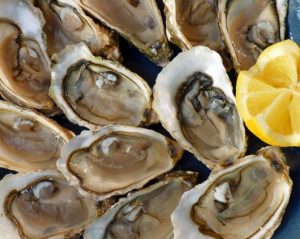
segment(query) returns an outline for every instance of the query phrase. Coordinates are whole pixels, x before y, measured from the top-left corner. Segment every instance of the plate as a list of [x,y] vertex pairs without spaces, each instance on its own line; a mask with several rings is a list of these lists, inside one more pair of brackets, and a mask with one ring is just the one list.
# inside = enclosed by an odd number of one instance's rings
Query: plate
[[[293,181],[293,188],[291,198],[281,224],[271,239],[284,239],[282,238],[296,239],[300,239],[300,205],[299,201],[300,195],[300,148],[286,148],[282,150],[285,152],[287,158],[287,162],[290,168],[290,175]],[[161,70],[161,68],[155,65],[146,58],[133,47],[124,40],[120,38],[120,44],[121,50],[124,60],[124,65],[132,71],[138,74],[146,80],[152,88],[153,86],[157,75]],[[287,21],[288,37],[294,40],[300,44],[300,0],[289,0],[289,12]],[[190,153],[185,152],[182,159],[175,168],[175,170],[186,170],[197,171],[200,175],[200,182],[204,181],[209,176],[210,171]],[[266,145],[247,130],[248,140],[248,145],[247,154],[255,153],[257,150]],[[74,132],[74,133],[79,134],[84,128],[80,127],[69,122],[64,115],[53,117],[58,123]],[[170,135],[158,124],[150,127],[150,128],[168,136]],[[6,174],[12,172],[11,171],[0,168],[0,179],[2,179]],[[179,53],[179,49],[172,45],[175,53],[174,56]],[[236,76],[231,73],[231,79],[234,85],[234,83]],[[160,0],[159,4],[162,9],[162,4]]]

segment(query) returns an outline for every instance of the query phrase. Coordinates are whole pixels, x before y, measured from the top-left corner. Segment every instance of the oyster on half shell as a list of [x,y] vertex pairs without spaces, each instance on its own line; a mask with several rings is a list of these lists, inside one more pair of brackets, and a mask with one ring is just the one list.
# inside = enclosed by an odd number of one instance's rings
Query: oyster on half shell
[[104,125],[113,124],[117,124],[137,126],[149,124],[157,120],[152,108],[152,92],[150,88],[144,80],[136,74],[123,67],[120,63],[106,60],[92,55],[88,48],[83,42],[79,44],[66,47],[61,53],[53,56],[52,79],[50,95],[67,116],[70,121],[93,130],[99,129]]
[[287,12],[287,8],[288,4],[287,0],[219,0],[219,12],[220,26],[225,42],[232,57],[236,70],[248,70],[253,65],[254,65],[258,57],[263,50],[270,45],[285,39],[285,20]]
[[62,146],[68,142],[73,137],[73,133],[57,124],[56,122],[38,113],[28,109],[24,109],[4,101],[0,101],[0,166],[17,171],[26,172],[50,169],[56,169],[56,161],[60,156]]
[[113,38],[113,34],[103,26],[96,23],[84,13],[80,6],[79,6],[74,2],[67,0],[35,0],[34,3],[42,12],[45,18],[46,22],[44,30],[47,35],[47,44],[48,52],[50,56],[63,50],[66,46],[84,41],[94,55],[101,55],[106,58],[114,60],[118,60],[120,58],[120,54],[117,41]]
[[57,162],[57,166],[67,179],[71,185],[76,186],[82,195],[91,197],[96,200],[102,200],[115,195],[122,195],[134,189],[141,188],[152,179],[171,170],[182,155],[182,150],[177,143],[152,130],[141,128],[126,126],[105,126],[99,132],[85,131],[78,136],[74,138],[62,148],[62,156]]
[[245,132],[242,120],[237,111],[231,84],[224,67],[221,58],[218,53],[203,46],[199,46],[181,53],[170,62],[160,73],[157,78],[154,88],[154,100],[153,107],[157,113],[163,125],[169,132],[179,143],[183,148],[195,154],[197,158],[205,163],[208,167],[213,168],[217,166],[227,166],[231,164],[244,153],[246,146]]
[[179,204],[171,216],[174,229],[175,239],[193,239],[197,238],[202,239],[210,239],[214,238],[219,239],[266,239],[271,237],[281,221],[284,212],[289,200],[292,186],[292,182],[289,176],[289,170],[284,161],[285,158],[278,148],[272,147],[268,147],[260,150],[257,155],[251,155],[239,160],[237,163],[223,170],[213,171],[208,180],[185,193],[181,199]]
[[1,0],[0,4],[0,91],[1,95],[6,99],[22,106],[36,109],[50,114],[57,110],[54,107],[54,103],[48,95],[51,79],[50,61],[47,55],[46,45],[42,30],[44,23],[44,19],[40,11],[32,5],[30,1],[22,0]]
[[163,65],[168,62],[171,54],[171,51],[168,44],[161,16],[155,0],[102,0],[100,1],[96,0],[72,0],[79,4],[82,8],[111,28],[117,31],[125,38],[129,41],[152,60],[160,65]]
[[59,239],[72,238],[83,230],[85,226],[93,221],[97,216],[97,212],[96,203],[92,200],[84,198],[77,192],[76,188],[70,186],[63,176],[54,171],[45,171],[41,172],[27,174],[7,175],[0,183],[0,239],[38,239],[36,238]]
[[99,218],[86,229],[84,235],[84,239],[134,239],[138,238],[149,239],[169,239],[173,238],[173,229],[170,216],[177,205],[183,193],[190,189],[196,184],[197,178],[197,173],[187,172],[174,172],[157,183],[128,195],[127,198],[121,199],[119,203],[106,212],[103,216]]

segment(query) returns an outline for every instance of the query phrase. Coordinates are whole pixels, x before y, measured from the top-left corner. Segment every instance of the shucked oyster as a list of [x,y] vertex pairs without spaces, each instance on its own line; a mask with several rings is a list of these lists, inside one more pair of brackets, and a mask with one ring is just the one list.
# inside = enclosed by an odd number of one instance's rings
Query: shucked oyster
[[212,168],[216,166],[227,166],[242,155],[246,147],[244,127],[241,119],[237,111],[231,84],[222,63],[221,57],[214,51],[202,46],[198,46],[188,51],[181,53],[170,63],[164,68],[158,76],[154,88],[154,101],[153,106],[159,117],[163,125],[180,144],[184,148],[195,154],[197,158],[205,163],[208,167]]
[[62,156],[57,162],[57,167],[64,175],[68,180],[70,184],[76,186],[82,195],[91,197],[97,200],[102,200],[110,197],[114,195],[122,195],[134,189],[141,188],[152,179],[171,170],[177,161],[181,158],[182,150],[177,143],[154,131],[146,129],[126,126],[105,126],[99,132],[85,131],[80,135],[74,138],[62,148]]
[[173,238],[173,229],[170,216],[172,212],[177,205],[183,193],[191,188],[195,185],[197,178],[197,174],[189,172],[176,172],[175,174],[169,175],[162,181],[129,195],[127,198],[123,199],[85,230],[84,239],[134,239],[138,238],[149,239],[169,239]]
[[33,111],[20,108],[4,101],[0,101],[0,166],[13,170],[24,172],[51,169],[56,169],[56,161],[60,156],[62,146],[71,139],[74,134],[60,126],[54,121],[45,117],[42,115]]
[[84,41],[88,46],[92,53],[96,55],[102,55],[107,58],[117,60],[120,56],[120,54],[117,43],[110,32],[106,28],[95,23],[92,19],[85,15],[82,9],[74,2],[66,0],[35,0],[35,5],[39,7],[45,17],[46,23],[44,27],[45,32],[47,35],[47,46],[49,55],[51,56],[55,53],[57,53],[64,49],[66,45],[70,45]]
[[157,7],[155,0],[110,0],[73,0],[79,4],[82,8],[113,29],[117,31],[151,59],[158,64],[163,65],[168,62],[171,52],[166,39],[164,28],[159,10]]
[[289,176],[288,169],[284,162],[284,157],[278,148],[268,147],[259,151],[257,155],[251,155],[242,159],[236,164],[218,172],[213,172],[207,181],[199,185],[184,194],[178,206],[172,214],[172,221],[174,228],[175,239],[196,239],[194,238],[205,239],[219,238],[228,239],[263,239],[270,238],[280,223],[284,212],[289,200],[292,186],[292,182]]
[[93,221],[97,216],[97,212],[95,202],[89,199],[84,198],[78,194],[77,190],[69,185],[65,179],[59,173],[52,171],[46,171],[42,172],[27,174],[7,175],[0,183],[0,239],[35,239],[39,238],[58,239],[73,238],[76,234],[81,232],[85,226]]
[[31,1],[21,0],[1,0],[0,3],[0,90],[2,96],[7,99],[17,104],[31,108],[35,108],[49,113],[53,111],[54,104],[48,94],[51,78],[50,62],[46,52],[46,45],[43,38],[42,28],[44,24],[44,20],[40,11],[32,6]]
[[166,17],[167,19],[167,35],[170,41],[179,46],[181,49],[186,50],[196,46],[203,45],[208,47],[220,53],[227,68],[230,68],[230,62],[226,48],[225,43],[223,42],[218,23],[217,0],[164,0]]
[[116,62],[105,60],[99,57],[94,57],[85,44],[81,43],[80,44],[68,47],[58,55],[54,55],[54,64],[52,70],[52,82],[50,92],[51,97],[55,100],[56,104],[62,109],[70,121],[94,130],[99,129],[104,125],[113,124],[122,124],[136,126],[148,124],[153,120],[151,90],[145,81],[137,75],[131,72]]
[[237,70],[247,70],[253,65],[254,65],[259,55],[265,48],[274,43],[284,39],[285,35],[285,20],[287,12],[287,0],[219,0],[219,11],[220,25],[224,38],[226,44],[232,56],[234,64]]

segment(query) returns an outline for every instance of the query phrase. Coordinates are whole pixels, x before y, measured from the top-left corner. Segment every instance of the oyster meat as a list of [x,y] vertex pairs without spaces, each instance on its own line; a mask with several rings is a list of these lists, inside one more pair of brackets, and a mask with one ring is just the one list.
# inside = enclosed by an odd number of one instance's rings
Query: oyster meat
[[70,121],[93,130],[100,129],[103,125],[114,124],[121,124],[137,126],[151,123],[156,120],[152,110],[152,91],[145,81],[136,74],[123,67],[120,63],[106,60],[99,57],[94,57],[84,43],[67,47],[62,52],[53,56],[52,81],[50,92],[51,96],[66,115]]
[[47,35],[47,42],[48,52],[50,56],[63,50],[65,46],[78,43],[82,41],[86,43],[93,54],[105,56],[105,58],[118,60],[120,56],[118,45],[111,32],[103,26],[96,23],[84,13],[82,9],[74,2],[66,0],[35,0],[35,5],[40,8],[45,18],[46,22],[44,30]]
[[106,212],[103,216],[99,218],[85,230],[84,237],[86,239],[134,239],[138,238],[149,239],[169,239],[173,238],[173,229],[170,216],[172,212],[177,205],[183,193],[192,188],[195,184],[197,180],[197,174],[190,172],[177,172],[172,175],[167,175],[165,179],[144,189],[131,194],[127,198],[123,199],[112,208]]
[[22,0],[1,0],[0,4],[0,91],[1,95],[6,99],[20,105],[41,110],[47,113],[51,113],[55,111],[54,107],[54,103],[48,95],[51,79],[50,61],[47,55],[46,48],[46,44],[43,38],[43,34],[42,30],[44,23],[44,19],[40,11],[32,5],[30,1]]
[[168,45],[167,39],[165,35],[165,32],[160,13],[155,0],[146,0],[148,1],[140,0],[103,0],[99,1],[95,0],[73,0],[76,2],[85,10],[104,23],[111,28],[117,31],[134,45],[143,53],[155,62],[161,65],[163,65],[168,62],[171,54],[171,51]]
[[246,147],[245,132],[241,118],[237,111],[230,81],[223,66],[221,58],[218,53],[203,46],[198,46],[188,51],[181,53],[176,57],[161,72],[158,76],[154,88],[154,101],[153,106],[159,117],[163,125],[169,132],[179,143],[183,148],[195,154],[197,158],[205,163],[208,167],[213,168],[217,166],[227,166],[231,164],[244,153]]
[[73,133],[62,127],[52,120],[38,113],[28,109],[23,109],[10,103],[4,101],[0,101],[0,166],[13,170],[24,172],[51,169],[56,169],[56,160],[60,157],[61,147],[73,137]]
[[122,195],[134,189],[141,188],[148,182],[158,176],[171,170],[182,155],[182,150],[177,143],[152,130],[127,126],[105,126],[99,132],[85,131],[80,135],[74,138],[62,148],[62,156],[57,162],[57,166],[67,179],[71,185],[76,186],[82,195],[91,197],[96,200],[102,200],[115,195]]
[[284,212],[289,200],[292,186],[292,182],[289,176],[288,168],[284,163],[285,158],[278,148],[272,147],[268,147],[260,150],[257,155],[251,155],[244,158],[232,166],[217,172],[213,171],[208,180],[185,193],[181,199],[179,204],[171,216],[174,229],[175,239],[193,239],[197,238],[202,239],[222,238],[227,239],[263,239],[270,238],[280,223]]
[[219,28],[218,21],[217,0],[164,0],[167,23],[167,35],[169,40],[184,50],[188,50],[195,46],[204,45],[220,53],[226,68],[230,69],[231,65],[226,48],[225,44],[222,39],[221,32]]
[[248,70],[253,65],[254,65],[258,57],[263,50],[270,45],[285,39],[285,20],[287,12],[287,8],[288,4],[286,0],[219,0],[219,12],[220,28],[224,37],[225,42],[231,54],[236,70]]
[[0,183],[0,189],[1,193],[0,198],[0,239],[35,239],[39,238],[56,239],[72,238],[83,230],[85,226],[93,221],[97,216],[96,203],[89,199],[84,198],[78,194],[77,190],[69,185],[63,176],[54,171],[45,171],[35,173],[11,175],[7,175]]

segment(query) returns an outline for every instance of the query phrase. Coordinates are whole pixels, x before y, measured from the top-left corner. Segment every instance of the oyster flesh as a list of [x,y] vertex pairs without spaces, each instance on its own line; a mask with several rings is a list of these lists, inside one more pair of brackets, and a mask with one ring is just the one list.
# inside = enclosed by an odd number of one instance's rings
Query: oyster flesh
[[227,166],[231,164],[244,153],[246,147],[245,132],[241,118],[237,111],[230,81],[223,66],[221,58],[218,53],[203,46],[199,46],[181,53],[176,57],[164,68],[158,76],[154,88],[154,99],[153,108],[157,113],[163,125],[169,132],[179,143],[183,148],[195,154],[197,158],[205,163],[208,167],[213,168],[217,166]]
[[156,120],[152,111],[152,91],[145,81],[136,74],[131,72],[117,62],[108,61],[98,57],[94,57],[84,43],[79,44],[66,47],[61,53],[53,56],[54,63],[52,69],[52,82],[50,92],[51,97],[55,100],[56,104],[61,108],[71,122],[88,128],[93,130],[100,129],[103,125],[114,124],[122,124],[136,126],[152,123],[152,120]]
[[62,156],[57,162],[57,166],[67,179],[71,185],[76,186],[82,195],[91,197],[96,200],[102,200],[115,195],[122,195],[134,189],[141,188],[152,179],[171,170],[182,155],[182,150],[177,143],[152,130],[127,126],[105,126],[99,132],[85,131],[78,136],[74,138],[62,148]]
[[167,36],[170,41],[177,45],[183,50],[188,50],[196,46],[203,45],[220,53],[226,68],[230,69],[231,65],[226,48],[225,44],[222,39],[221,33],[219,28],[218,21],[217,0],[164,0],[167,23]]
[[66,0],[35,0],[35,5],[40,8],[45,18],[46,22],[44,30],[47,35],[47,44],[48,52],[50,56],[63,50],[66,46],[84,41],[94,55],[101,55],[108,59],[117,60],[120,58],[120,54],[117,43],[111,32],[103,26],[95,23],[92,19],[85,15],[82,9],[74,2]]
[[0,166],[17,171],[25,172],[50,169],[56,169],[56,160],[60,157],[61,147],[73,137],[73,133],[62,127],[52,120],[38,113],[28,109],[23,109],[10,103],[4,101],[0,101]]
[[96,203],[89,199],[84,198],[78,194],[77,190],[69,185],[63,176],[54,171],[45,171],[35,173],[11,175],[7,175],[0,183],[0,189],[1,193],[0,198],[0,239],[35,239],[40,238],[57,239],[72,238],[83,230],[85,226],[93,221],[97,216]]
[[46,43],[43,38],[43,34],[42,30],[44,23],[44,19],[40,11],[32,5],[30,1],[22,0],[1,0],[0,4],[0,91],[1,95],[6,99],[22,106],[38,109],[50,114],[54,111],[54,103],[48,95],[50,85],[51,77],[50,61],[47,55]]
[[254,65],[258,57],[263,50],[270,45],[285,39],[285,20],[287,12],[287,8],[288,4],[286,0],[219,0],[219,14],[220,26],[225,42],[232,57],[236,70],[248,70],[253,65]]
[[85,230],[84,237],[86,239],[134,239],[138,238],[149,239],[169,239],[173,238],[173,229],[170,216],[172,212],[177,205],[183,193],[192,188],[195,184],[197,180],[197,174],[190,172],[176,172],[171,175],[167,175],[165,179],[159,182],[141,190],[131,194],[127,198],[121,199],[119,203],[109,210],[103,216],[99,218]]
[[213,172],[207,181],[197,186],[183,195],[178,206],[173,213],[171,218],[174,228],[175,239],[193,239],[197,238],[202,239],[220,238],[229,239],[263,239],[270,238],[280,223],[284,212],[289,200],[292,186],[292,182],[289,176],[289,170],[284,161],[285,158],[278,148],[272,147],[268,147],[260,150],[257,155],[251,155],[244,158],[235,164],[225,169],[218,172]]
[[168,44],[161,16],[155,0],[146,0],[148,1],[140,0],[103,0],[99,1],[95,0],[73,0],[79,4],[82,8],[111,28],[117,31],[125,38],[138,48],[141,52],[148,56],[152,60],[160,65],[164,65],[168,62],[171,55],[171,51]]

